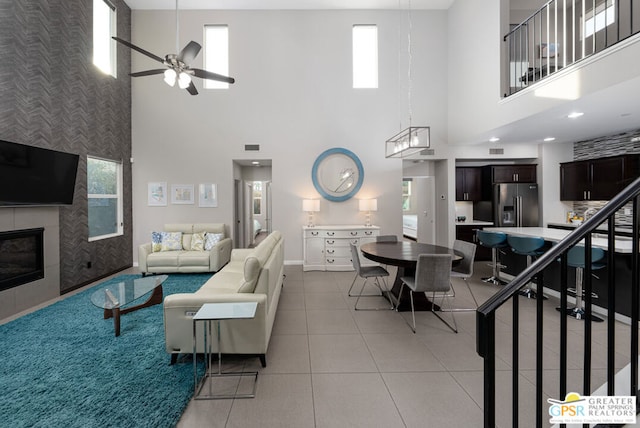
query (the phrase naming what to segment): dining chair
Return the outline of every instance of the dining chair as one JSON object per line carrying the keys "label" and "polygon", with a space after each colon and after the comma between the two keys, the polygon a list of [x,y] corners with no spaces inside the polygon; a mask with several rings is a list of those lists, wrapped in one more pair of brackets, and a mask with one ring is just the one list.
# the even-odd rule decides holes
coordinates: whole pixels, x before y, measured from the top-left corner
{"label": "dining chair", "polygon": [[376,236],[376,242],[389,242],[393,243],[398,242],[398,237],[395,235],[378,235],[380,236]]}
{"label": "dining chair", "polygon": [[[350,244],[352,259],[352,263],[356,273],[348,292],[349,297],[357,297],[354,307],[355,310],[371,310],[394,309],[395,307],[385,278],[389,276],[389,272],[382,267],[377,265],[373,266],[361,266],[360,260],[357,247],[353,244]],[[361,297],[379,297],[386,293],[391,306],[387,308],[378,307],[374,308],[358,308],[358,303]],[[381,295],[363,294],[364,289],[369,279],[370,278],[374,278],[374,283],[380,291]],[[359,293],[352,296],[351,291],[358,277],[364,279],[362,286]],[[382,277],[382,285],[380,280]]]}
{"label": "dining chair", "polygon": [[[453,247],[454,252],[460,253],[463,257],[461,261],[452,267],[451,276],[453,278],[459,278],[463,280],[467,287],[475,305],[475,308],[455,308],[451,311],[475,311],[479,305],[469,284],[468,279],[472,277],[473,273],[473,269],[477,247],[476,244],[460,240],[455,240]],[[455,289],[454,291],[454,297],[455,295]]]}
{"label": "dining chair", "polygon": [[451,283],[450,283],[452,263],[452,256],[449,254],[419,254],[416,266],[415,276],[406,276],[401,278],[402,284],[399,295],[398,300],[401,299],[405,284],[409,289],[413,324],[412,326],[405,320],[415,334],[416,330],[414,301],[412,293],[417,292],[431,293],[432,301],[431,311],[437,317],[453,331],[457,333],[457,325],[453,313],[450,314],[453,321],[453,326],[438,314],[435,309],[435,301],[436,295],[442,296],[443,302],[449,299],[447,293],[451,291]]}

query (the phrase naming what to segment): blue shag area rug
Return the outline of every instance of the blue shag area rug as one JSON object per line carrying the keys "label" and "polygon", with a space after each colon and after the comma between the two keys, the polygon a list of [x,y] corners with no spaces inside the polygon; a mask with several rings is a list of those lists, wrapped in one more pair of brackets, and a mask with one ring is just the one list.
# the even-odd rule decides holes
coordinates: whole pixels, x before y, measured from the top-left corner
{"label": "blue shag area rug", "polygon": [[[165,352],[162,304],[121,315],[121,335],[115,338],[113,319],[103,319],[103,310],[90,303],[92,288],[18,319],[0,326],[0,425],[10,427],[168,427],[175,426],[193,394],[193,365],[189,363],[170,365],[170,356]],[[212,274],[173,274],[163,284],[164,295],[196,291]],[[123,275],[100,284],[115,282],[124,277],[139,277],[139,275]]]}

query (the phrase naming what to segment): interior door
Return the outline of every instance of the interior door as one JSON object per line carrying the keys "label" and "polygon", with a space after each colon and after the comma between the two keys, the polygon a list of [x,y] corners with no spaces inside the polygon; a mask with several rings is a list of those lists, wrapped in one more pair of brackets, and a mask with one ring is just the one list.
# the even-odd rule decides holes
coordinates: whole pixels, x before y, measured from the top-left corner
{"label": "interior door", "polygon": [[418,177],[413,180],[417,197],[416,199],[417,225],[417,241],[422,243],[435,244],[435,184],[434,177],[430,176],[428,177]]}
{"label": "interior door", "polygon": [[264,190],[263,200],[265,212],[266,213],[265,220],[265,227],[268,234],[272,232],[272,215],[271,192],[271,185],[272,185],[271,181],[267,181],[264,184],[263,192]]}
{"label": "interior door", "polygon": [[243,195],[244,215],[244,237],[243,248],[249,248],[253,242],[254,236],[253,229],[253,187],[251,183],[245,182]]}

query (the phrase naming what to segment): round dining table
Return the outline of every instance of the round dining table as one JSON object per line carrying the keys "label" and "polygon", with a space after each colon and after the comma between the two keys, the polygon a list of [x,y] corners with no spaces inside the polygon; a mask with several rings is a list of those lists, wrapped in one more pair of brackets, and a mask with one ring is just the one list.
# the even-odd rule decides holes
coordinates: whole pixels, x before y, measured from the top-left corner
{"label": "round dining table", "polygon": [[[361,245],[360,249],[364,257],[370,260],[383,264],[397,267],[397,273],[391,290],[391,294],[395,299],[394,303],[398,311],[404,311],[411,310],[408,295],[408,291],[404,293],[402,300],[399,299],[400,290],[402,285],[401,277],[406,276],[411,276],[415,275],[415,270],[419,254],[450,254],[452,257],[452,265],[458,263],[463,257],[461,254],[447,247],[410,241],[400,241],[398,242],[372,242]],[[417,293],[414,296],[415,310],[431,310],[433,303],[422,293]]]}

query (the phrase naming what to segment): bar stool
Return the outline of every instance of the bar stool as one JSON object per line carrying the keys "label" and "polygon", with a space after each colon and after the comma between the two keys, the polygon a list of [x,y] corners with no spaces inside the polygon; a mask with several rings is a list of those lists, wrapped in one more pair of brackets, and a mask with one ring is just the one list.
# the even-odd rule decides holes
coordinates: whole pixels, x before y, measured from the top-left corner
{"label": "bar stool", "polygon": [[[576,278],[575,293],[576,299],[574,308],[567,308],[567,315],[579,320],[585,319],[585,312],[582,306],[583,300],[583,285],[585,262],[585,246],[575,246],[568,251],[567,256],[567,265],[576,268]],[[591,270],[599,270],[607,266],[603,261],[605,257],[605,251],[600,248],[592,248],[591,253]],[[603,319],[594,315],[590,315],[590,320],[597,322],[603,322]],[[569,289],[567,290],[572,292],[575,290]],[[556,310],[561,311],[560,306]],[[599,297],[594,294],[594,297]]]}
{"label": "bar stool", "polygon": [[499,248],[504,248],[508,246],[507,241],[507,234],[500,232],[492,232],[480,230],[477,230],[477,237],[481,245],[492,249],[492,263],[489,265],[492,266],[492,276],[483,278],[482,281],[496,285],[504,285],[508,283],[500,277],[500,271],[503,266],[498,259],[498,254]]}
{"label": "bar stool", "polygon": [[[512,250],[516,254],[527,256],[527,267],[531,266],[532,259],[544,253],[542,249],[545,243],[544,239],[540,237],[527,237],[508,235],[507,241]],[[529,286],[518,293],[521,295],[528,298],[537,298],[537,291]],[[547,299],[544,295],[543,299]]]}

